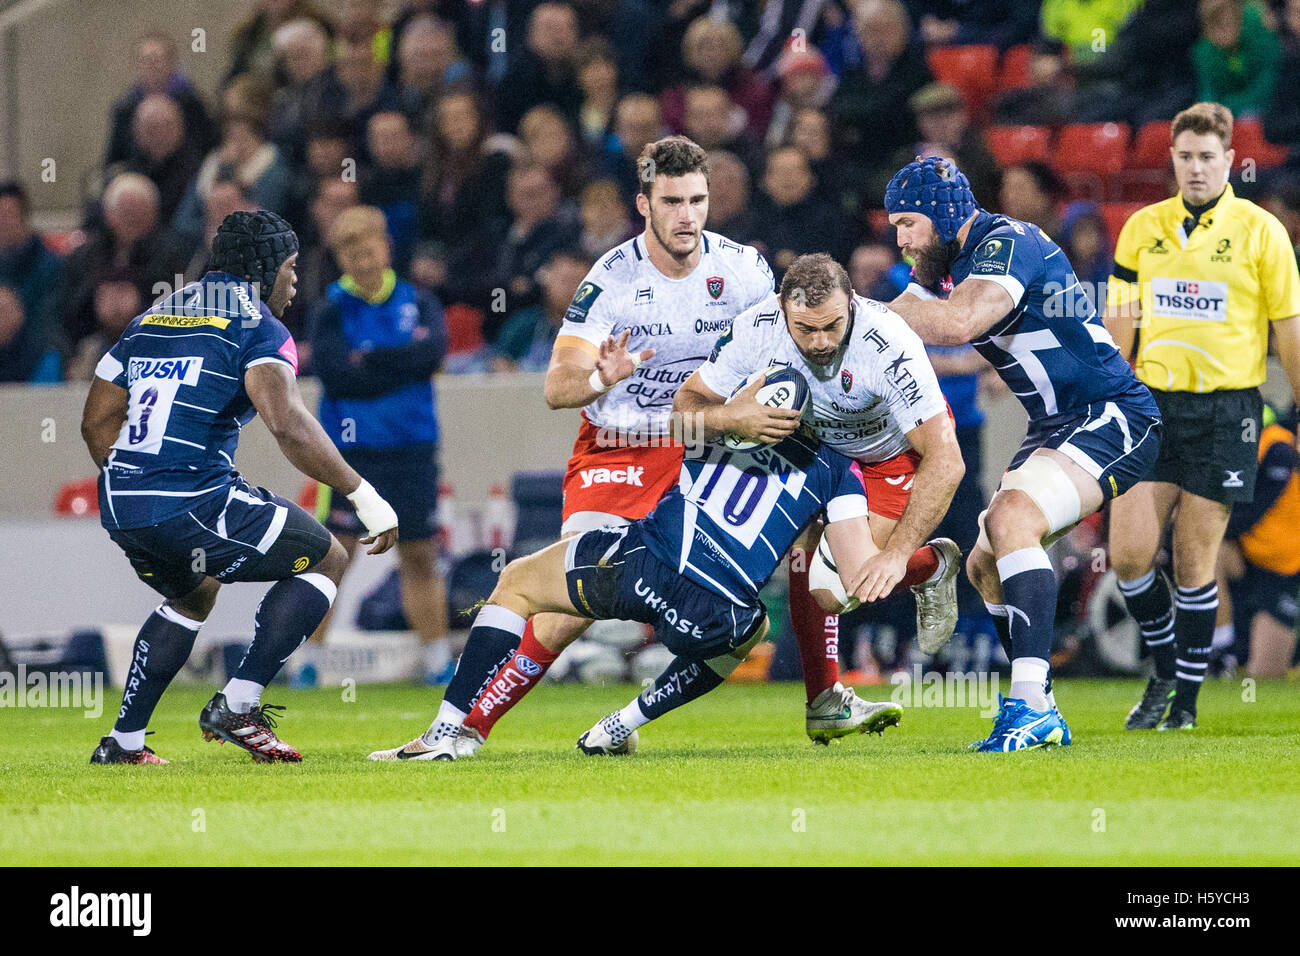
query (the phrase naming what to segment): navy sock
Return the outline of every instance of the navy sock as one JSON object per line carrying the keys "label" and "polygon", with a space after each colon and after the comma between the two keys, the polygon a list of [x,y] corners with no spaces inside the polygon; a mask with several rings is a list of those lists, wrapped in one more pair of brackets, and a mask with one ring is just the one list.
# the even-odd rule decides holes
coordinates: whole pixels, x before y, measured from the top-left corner
{"label": "navy sock", "polygon": [[268,685],[291,655],[318,627],[328,611],[337,593],[337,587],[328,577],[317,572],[309,572],[276,582],[266,593],[256,612],[254,636],[234,676],[238,680],[245,680],[263,686]]}
{"label": "navy sock", "polygon": [[1047,553],[1042,548],[1026,548],[1011,553],[999,559],[997,565],[1008,615],[1009,634],[1013,650],[1012,659],[1027,657],[1049,660],[1053,641],[1058,587]]}
{"label": "navy sock", "polygon": [[1176,635],[1176,690],[1172,707],[1195,712],[1198,693],[1207,672],[1215,620],[1219,604],[1217,583],[1212,582],[1199,587],[1177,587],[1174,627]]}
{"label": "navy sock", "polygon": [[480,609],[443,700],[465,713],[471,710],[483,690],[519,646],[527,619],[503,607],[489,604]]}
{"label": "navy sock", "polygon": [[1157,679],[1169,680],[1175,677],[1174,605],[1165,576],[1155,568],[1133,581],[1119,581],[1118,585],[1130,615],[1137,621],[1144,643],[1153,659]]}
{"label": "navy sock", "polygon": [[645,691],[637,699],[638,707],[647,720],[655,720],[674,709],[701,697],[722,684],[726,679],[702,661],[676,657]]}
{"label": "navy sock", "polygon": [[126,679],[122,706],[113,729],[119,733],[143,732],[164,691],[184,664],[192,650],[201,622],[189,620],[164,604],[152,613],[138,632],[134,647],[131,666]]}
{"label": "navy sock", "polygon": [[1013,659],[1013,652],[1010,634],[1010,620],[1005,605],[996,605],[985,601],[985,606],[993,620],[996,634],[1000,644],[1009,662]]}

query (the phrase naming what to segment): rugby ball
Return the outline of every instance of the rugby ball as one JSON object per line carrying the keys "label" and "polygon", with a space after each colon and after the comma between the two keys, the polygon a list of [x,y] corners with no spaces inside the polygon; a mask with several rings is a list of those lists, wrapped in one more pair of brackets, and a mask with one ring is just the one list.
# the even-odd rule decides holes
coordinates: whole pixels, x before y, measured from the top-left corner
{"label": "rugby ball", "polygon": [[[756,393],[755,398],[761,404],[776,408],[792,409],[802,413],[807,405],[810,393],[808,385],[802,373],[792,367],[775,365],[752,374],[741,384],[736,387],[727,401],[728,404],[761,377],[766,376],[766,380]],[[727,434],[724,439],[725,446],[732,450],[741,451],[755,448],[766,443]]]}

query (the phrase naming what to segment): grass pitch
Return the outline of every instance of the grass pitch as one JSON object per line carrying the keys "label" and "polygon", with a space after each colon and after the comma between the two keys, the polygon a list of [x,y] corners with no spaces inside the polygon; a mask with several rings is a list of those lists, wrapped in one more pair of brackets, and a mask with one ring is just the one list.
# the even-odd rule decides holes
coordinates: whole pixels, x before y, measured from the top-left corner
{"label": "grass pitch", "polygon": [[[113,697],[97,722],[74,710],[0,710],[0,863],[41,865],[226,864],[865,864],[1295,864],[1300,862],[1300,690],[1293,684],[1260,684],[1248,703],[1239,684],[1207,683],[1200,698],[1201,727],[1191,733],[1124,732],[1121,723],[1143,687],[1136,681],[1062,681],[1057,692],[1077,742],[1071,747],[1006,756],[969,754],[963,748],[991,725],[973,709],[912,708],[884,737],[852,737],[824,749],[804,737],[801,685],[728,686],[642,730],[640,752],[629,758],[586,758],[572,748],[579,733],[630,697],[634,689],[544,686],[505,718],[477,759],[454,763],[378,764],[364,760],[369,750],[399,745],[427,727],[441,692],[417,688],[360,686],[356,702],[343,702],[339,690],[295,691],[272,687],[266,699],[289,706],[280,731],[307,756],[302,765],[258,765],[237,748],[201,741],[196,716],[211,690],[174,688],[156,713],[149,744],[172,763],[162,767],[90,767],[87,758],[118,706]],[[889,686],[859,689],[869,699],[887,698]]]}

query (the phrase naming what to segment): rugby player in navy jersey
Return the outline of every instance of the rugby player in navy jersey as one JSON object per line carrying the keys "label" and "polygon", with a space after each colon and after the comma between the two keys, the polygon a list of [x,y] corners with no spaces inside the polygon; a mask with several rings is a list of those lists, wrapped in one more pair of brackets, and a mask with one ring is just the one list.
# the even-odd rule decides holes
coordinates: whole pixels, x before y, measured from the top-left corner
{"label": "rugby player in navy jersey", "polygon": [[[747,450],[730,450],[720,443],[707,445],[703,454],[684,458],[679,484],[668,491],[649,515],[628,525],[591,529],[509,564],[476,619],[453,680],[428,731],[403,746],[370,754],[371,760],[453,760],[473,755],[481,742],[460,732],[470,703],[531,676],[536,665],[526,658],[496,669],[505,652],[514,646],[531,614],[556,612],[591,620],[624,619],[652,624],[658,641],[677,655],[646,691],[582,735],[577,746],[589,755],[626,754],[636,748],[638,727],[720,686],[767,631],[766,614],[758,594],[800,533],[816,517],[826,522],[826,538],[847,593],[864,600],[876,585],[867,562],[877,550],[871,543],[867,500],[852,462],[802,429],[779,441]],[[878,703],[864,716],[865,732],[878,732],[899,722],[903,710],[894,703]],[[740,394],[750,399],[763,382],[762,377]]]}
{"label": "rugby player in navy jersey", "polygon": [[1027,410],[1029,429],[987,510],[981,516],[979,538],[967,561],[968,575],[990,610],[1012,663],[1010,696],[1003,700],[990,735],[973,747],[985,752],[1006,752],[1071,742],[1070,732],[1055,704],[1048,672],[1057,601],[1057,580],[1044,546],[1144,478],[1160,450],[1161,418],[1153,398],[1120,354],[1061,248],[1037,226],[980,209],[966,179],[951,161],[931,156],[906,165],[889,182],[884,202],[900,246],[914,262],[914,281],[891,305],[928,345],[953,346],[969,343],[989,362]]}
{"label": "rugby player in navy jersey", "polygon": [[364,526],[372,555],[389,550],[398,538],[394,509],[347,463],[303,403],[296,383],[297,355],[293,338],[278,318],[295,295],[297,238],[287,222],[270,212],[237,212],[225,218],[214,237],[209,272],[138,315],[100,362],[85,405],[80,431],[98,468],[101,522],[141,579],[165,598],[139,631],[117,721],[92,754],[92,764],[165,762],[144,744],[146,728],[159,699],[188,656],[224,582],[272,582],[256,613],[254,636],[234,677],[204,707],[198,720],[205,739],[233,742],[261,761],[300,761],[302,754],[276,736],[275,705],[261,704],[260,694],[295,649],[315,630],[333,602],[348,556],[327,530],[293,502],[250,484],[235,469],[233,459],[241,429],[259,413],[288,460],[302,472],[347,494]]}

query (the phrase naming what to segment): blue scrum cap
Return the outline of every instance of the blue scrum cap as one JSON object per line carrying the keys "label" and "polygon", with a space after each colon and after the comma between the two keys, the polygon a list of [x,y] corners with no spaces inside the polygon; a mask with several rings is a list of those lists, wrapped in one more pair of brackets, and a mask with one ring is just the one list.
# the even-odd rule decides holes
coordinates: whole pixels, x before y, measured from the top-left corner
{"label": "blue scrum cap", "polygon": [[952,241],[963,223],[979,208],[967,179],[952,161],[941,157],[931,156],[910,163],[897,172],[886,187],[885,208],[888,213],[915,212],[926,216],[932,220],[941,239],[946,242]]}

